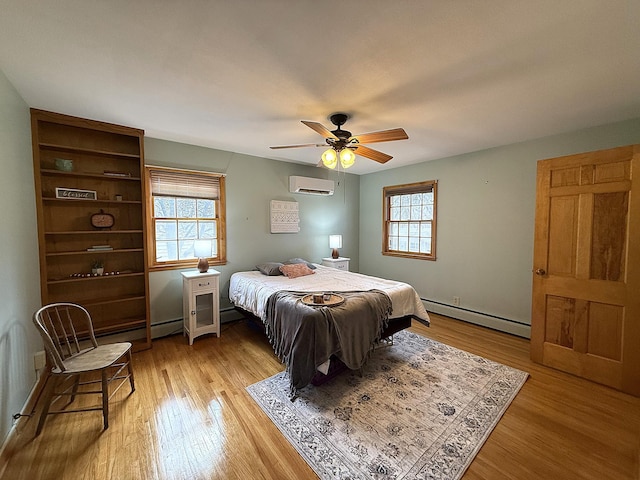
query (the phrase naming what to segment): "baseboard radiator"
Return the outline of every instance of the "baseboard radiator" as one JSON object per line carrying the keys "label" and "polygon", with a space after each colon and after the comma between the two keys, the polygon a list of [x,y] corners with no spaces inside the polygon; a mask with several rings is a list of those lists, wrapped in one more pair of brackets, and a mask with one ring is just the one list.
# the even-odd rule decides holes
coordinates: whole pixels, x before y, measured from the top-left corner
{"label": "baseboard radiator", "polygon": [[531,334],[531,329],[530,325],[517,321],[484,313],[471,310],[426,299],[422,299],[427,311],[479,325],[525,338],[530,338]]}
{"label": "baseboard radiator", "polygon": [[[179,319],[168,320],[151,325],[151,338],[155,339],[179,333],[182,333],[183,325],[183,318],[177,318]],[[223,324],[244,318],[232,307],[220,309],[220,322]]]}

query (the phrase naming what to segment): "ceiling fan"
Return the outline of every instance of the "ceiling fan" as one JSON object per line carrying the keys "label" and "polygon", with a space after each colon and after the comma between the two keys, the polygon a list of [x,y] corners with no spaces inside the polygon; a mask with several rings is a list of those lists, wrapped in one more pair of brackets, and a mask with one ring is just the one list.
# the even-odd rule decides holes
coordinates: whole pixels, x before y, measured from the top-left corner
{"label": "ceiling fan", "polygon": [[311,144],[276,146],[269,147],[275,149],[310,147],[331,147],[322,154],[322,163],[328,168],[332,169],[336,167],[339,158],[342,168],[348,168],[354,164],[356,154],[383,164],[394,157],[368,147],[362,144],[409,139],[404,129],[399,128],[357,135],[353,135],[348,131],[340,129],[350,117],[344,113],[336,113],[329,116],[330,121],[338,128],[331,131],[319,123],[310,121],[301,122],[325,138],[325,144]]}

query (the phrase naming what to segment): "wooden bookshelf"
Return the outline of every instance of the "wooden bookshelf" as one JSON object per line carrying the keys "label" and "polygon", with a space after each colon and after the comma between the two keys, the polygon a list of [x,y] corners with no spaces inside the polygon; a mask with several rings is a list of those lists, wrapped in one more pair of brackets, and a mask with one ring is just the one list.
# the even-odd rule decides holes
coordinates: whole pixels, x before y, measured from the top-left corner
{"label": "wooden bookshelf", "polygon": [[[42,304],[66,301],[82,304],[91,313],[97,335],[123,334],[133,340],[135,350],[151,347],[148,284],[148,269],[145,251],[146,242],[144,229],[145,205],[143,130],[84,119],[32,108],[31,119],[38,230]],[[114,223],[109,229],[92,226],[91,216],[101,212],[113,217]],[[89,192],[90,198],[61,198],[59,190]],[[104,265],[102,274],[92,273],[92,264],[100,260]]]}

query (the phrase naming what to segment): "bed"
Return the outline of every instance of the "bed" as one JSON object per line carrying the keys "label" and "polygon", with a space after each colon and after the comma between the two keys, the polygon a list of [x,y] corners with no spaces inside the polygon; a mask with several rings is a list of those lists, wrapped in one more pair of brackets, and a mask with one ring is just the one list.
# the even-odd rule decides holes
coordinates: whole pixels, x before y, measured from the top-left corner
{"label": "bed", "polygon": [[[377,341],[410,326],[412,318],[429,325],[429,317],[419,296],[413,287],[406,283],[350,272],[315,264],[307,264],[314,269],[312,274],[291,278],[281,275],[267,275],[258,270],[233,273],[230,280],[229,298],[236,308],[260,321],[279,359],[285,364],[290,380],[290,396],[294,398],[299,390],[317,378],[317,371],[330,374],[329,366],[342,363],[352,369],[358,369],[365,363]],[[304,303],[312,292],[337,294],[346,300],[336,307],[310,306]]]}

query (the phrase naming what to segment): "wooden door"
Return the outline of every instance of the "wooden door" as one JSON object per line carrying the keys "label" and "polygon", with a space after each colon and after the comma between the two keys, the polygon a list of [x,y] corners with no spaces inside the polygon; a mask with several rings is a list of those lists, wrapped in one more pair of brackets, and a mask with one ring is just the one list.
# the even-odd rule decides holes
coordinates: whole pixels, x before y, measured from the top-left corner
{"label": "wooden door", "polygon": [[[532,316],[531,357],[534,361],[640,396],[640,183],[640,145],[637,145],[538,161],[535,231]],[[633,182],[633,172],[638,178]]]}

